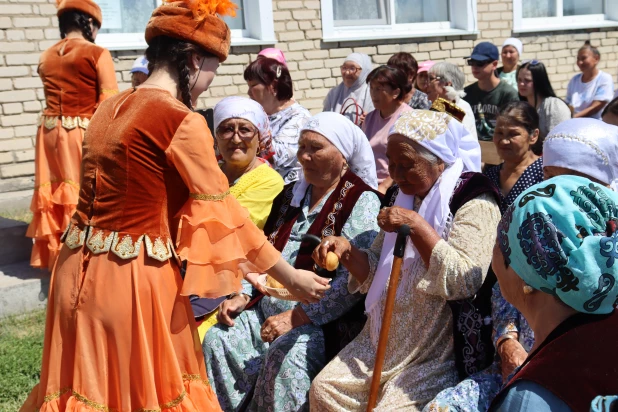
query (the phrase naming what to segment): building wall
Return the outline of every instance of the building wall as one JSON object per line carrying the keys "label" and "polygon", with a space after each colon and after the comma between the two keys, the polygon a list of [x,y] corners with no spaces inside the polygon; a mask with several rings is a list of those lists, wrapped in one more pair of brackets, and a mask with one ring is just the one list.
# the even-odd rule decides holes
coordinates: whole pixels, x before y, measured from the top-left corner
{"label": "building wall", "polygon": [[[339,67],[344,57],[353,52],[362,52],[371,56],[375,65],[384,64],[392,54],[400,51],[411,52],[419,60],[445,60],[459,65],[466,72],[468,83],[473,81],[469,68],[465,66],[463,57],[468,56],[475,43],[486,40],[501,46],[504,39],[512,35],[512,0],[477,0],[479,35],[400,40],[327,43],[321,42],[320,0],[273,0],[274,25],[279,43],[274,46],[285,51],[295,88],[295,98],[313,112],[321,112],[322,102],[328,91],[340,81]],[[37,120],[44,103],[42,84],[37,75],[37,64],[40,53],[59,39],[54,0],[0,0],[0,193],[33,188],[34,150]],[[579,71],[574,63],[577,50],[589,38],[603,55],[599,67],[617,77],[618,29],[597,29],[519,35],[524,44],[523,59],[537,59],[546,63],[554,88],[559,96],[565,97],[568,80]],[[199,108],[212,107],[222,97],[237,94],[246,94],[247,87],[242,74],[247,64],[256,57],[261,47],[233,47],[228,59],[219,69],[213,84],[200,100]],[[112,53],[115,60],[118,81],[122,91],[131,85],[129,71],[133,60],[144,51],[117,51]]]}

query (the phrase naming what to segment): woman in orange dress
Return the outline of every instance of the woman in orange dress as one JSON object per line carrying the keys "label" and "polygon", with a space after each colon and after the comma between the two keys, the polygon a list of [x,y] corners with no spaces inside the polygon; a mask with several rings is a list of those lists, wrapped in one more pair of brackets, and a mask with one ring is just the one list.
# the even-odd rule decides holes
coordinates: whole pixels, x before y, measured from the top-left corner
{"label": "woman in orange dress", "polygon": [[[329,287],[327,280],[289,266],[250,219],[248,213],[229,193],[228,181],[216,162],[213,139],[203,117],[191,110],[197,98],[211,84],[220,61],[227,59],[231,31],[217,14],[229,11],[232,5],[225,0],[195,0],[162,4],[153,13],[146,29],[147,55],[152,70],[150,78],[138,88],[128,90],[102,103],[90,122],[84,143],[79,201],[51,277],[41,378],[21,410],[26,411],[148,411],[199,412],[220,410],[217,399],[208,383],[203,356],[188,296],[217,297],[240,292],[243,265],[271,275],[304,302],[316,302]],[[180,276],[180,260],[187,260],[185,279]]]}
{"label": "woman in orange dress", "polygon": [[52,269],[61,246],[60,238],[77,206],[82,155],[82,142],[86,128],[99,103],[108,97],[118,93],[118,88],[112,58],[108,50],[94,44],[94,40],[102,23],[101,8],[92,0],[61,0],[57,12],[62,40],[41,54],[38,70],[43,83],[46,99],[46,107],[42,115],[37,136],[35,160],[35,190],[31,204],[33,219],[27,233],[34,241],[30,265],[35,267]]}

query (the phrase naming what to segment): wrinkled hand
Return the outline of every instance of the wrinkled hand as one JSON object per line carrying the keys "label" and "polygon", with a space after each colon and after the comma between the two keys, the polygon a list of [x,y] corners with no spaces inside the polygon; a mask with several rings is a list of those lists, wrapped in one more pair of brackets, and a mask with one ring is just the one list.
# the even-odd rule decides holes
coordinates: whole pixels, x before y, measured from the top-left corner
{"label": "wrinkled hand", "polygon": [[301,302],[306,304],[315,303],[322,299],[326,290],[330,289],[330,279],[320,277],[314,273],[306,270],[296,269],[295,274],[288,285],[280,281],[286,288],[293,295]]}
{"label": "wrinkled hand", "polygon": [[501,360],[501,371],[504,384],[509,376],[515,369],[523,364],[528,355],[521,344],[516,339],[508,339],[499,346],[499,353]]}
{"label": "wrinkled hand", "polygon": [[256,272],[250,272],[252,273],[247,273],[245,276],[245,280],[246,280],[258,291],[266,296],[270,296],[269,294],[262,284],[259,283],[258,278],[261,274]]}
{"label": "wrinkled hand", "polygon": [[378,215],[377,222],[380,228],[386,232],[395,232],[404,224],[408,225],[412,230],[414,227],[414,222],[418,215],[416,212],[396,206],[392,207],[387,207],[382,209]]}
{"label": "wrinkled hand", "polygon": [[219,309],[217,315],[217,321],[228,326],[233,327],[235,323],[233,319],[239,315],[245,308],[249,302],[249,296],[241,294],[233,297],[233,298],[225,300],[220,304]]}
{"label": "wrinkled hand", "polygon": [[321,268],[326,268],[326,260],[328,252],[333,252],[338,257],[340,262],[344,260],[351,249],[351,245],[349,241],[343,237],[335,236],[329,236],[321,240],[323,241],[314,250],[312,254],[313,259]]}
{"label": "wrinkled hand", "polygon": [[285,334],[293,329],[292,322],[292,310],[288,310],[280,314],[272,316],[266,319],[262,326],[261,331],[261,337],[264,342],[270,343],[280,336]]}

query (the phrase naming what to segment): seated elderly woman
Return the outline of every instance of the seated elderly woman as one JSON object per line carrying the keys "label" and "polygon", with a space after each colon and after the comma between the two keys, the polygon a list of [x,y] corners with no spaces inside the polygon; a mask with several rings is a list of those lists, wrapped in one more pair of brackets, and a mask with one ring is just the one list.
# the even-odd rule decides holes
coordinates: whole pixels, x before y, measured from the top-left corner
{"label": "seated elderly woman", "polygon": [[[485,370],[471,376],[452,388],[444,390],[426,407],[424,411],[451,411],[470,410],[486,411],[500,389],[514,370],[523,363],[535,342],[535,336],[527,321],[517,309],[505,300],[497,284],[492,295],[494,340],[497,357],[493,365]],[[546,178],[561,175],[581,175],[608,187],[618,174],[618,163],[609,160],[618,157],[618,128],[595,119],[583,118],[567,120],[552,131],[544,143],[544,170]],[[540,159],[528,167],[511,191],[503,200],[501,208],[504,213],[520,194],[533,184],[539,183]],[[513,143],[517,146],[520,136],[513,139]],[[525,103],[510,103],[504,110],[511,106]],[[500,135],[500,130],[497,126],[496,130]]]}
{"label": "seated elderly woman", "polygon": [[432,102],[436,102],[440,98],[446,99],[461,108],[466,114],[463,120],[464,127],[476,138],[477,134],[474,113],[469,103],[462,98],[467,94],[463,91],[465,80],[465,75],[456,65],[446,62],[440,62],[432,65],[428,72],[428,80],[427,93],[429,98]]}
{"label": "seated elderly woman", "polygon": [[453,340],[453,316],[448,301],[469,298],[480,289],[488,269],[500,214],[493,186],[480,172],[480,149],[477,139],[471,136],[462,125],[446,113],[420,110],[412,110],[401,115],[391,131],[387,146],[390,174],[400,189],[393,207],[384,208],[377,218],[382,230],[370,248],[362,250],[341,237],[327,237],[314,252],[314,260],[324,267],[327,251],[333,251],[350,273],[348,288],[351,293],[367,293],[365,304],[368,320],[362,332],[331,361],[314,380],[310,393],[311,409],[317,411],[357,411],[366,409],[392,262],[395,233],[402,224],[408,224],[411,229],[400,277],[382,374],[382,384],[375,410],[419,410],[441,390],[458,382]]}
{"label": "seated elderly woman", "polygon": [[[347,287],[347,270],[341,266],[333,274],[331,288],[319,303],[306,305],[265,296],[249,310],[246,305],[258,294],[247,282],[243,291],[223,302],[220,308],[220,323],[208,331],[203,346],[209,378],[223,410],[300,410],[308,408],[308,391],[312,380],[326,363],[327,344],[324,330],[349,312],[363,297],[359,294],[349,293]],[[298,158],[302,166],[303,174],[299,181],[286,187],[275,202],[264,233],[290,264],[311,270],[315,266],[311,256],[312,248],[302,242],[303,235],[312,234],[321,237],[333,233],[344,238],[359,248],[368,248],[378,233],[377,218],[381,200],[374,190],[377,186],[373,155],[367,139],[360,129],[342,115],[331,112],[323,112],[313,117],[302,129],[299,144]]]}
{"label": "seated elderly woman", "polygon": [[[214,107],[214,117],[215,141],[221,158],[220,167],[228,180],[231,195],[235,197],[241,205],[249,211],[250,219],[262,230],[270,213],[274,199],[283,189],[284,181],[265,159],[272,154],[270,129],[268,118],[264,110],[257,102],[244,97],[232,96],[222,100]],[[198,328],[200,339],[203,340],[205,333],[216,321],[216,313],[211,311],[217,306],[221,299],[213,299],[192,297],[191,300],[196,318],[203,318]]]}
{"label": "seated elderly woman", "polygon": [[593,400],[599,394],[618,394],[618,354],[615,349],[618,338],[618,313],[615,309],[618,298],[618,266],[616,248],[618,233],[618,194],[603,186],[585,178],[570,175],[556,177],[531,187],[519,196],[500,221],[492,265],[504,297],[521,312],[534,332],[535,342],[531,352],[491,404],[489,411],[588,411]]}

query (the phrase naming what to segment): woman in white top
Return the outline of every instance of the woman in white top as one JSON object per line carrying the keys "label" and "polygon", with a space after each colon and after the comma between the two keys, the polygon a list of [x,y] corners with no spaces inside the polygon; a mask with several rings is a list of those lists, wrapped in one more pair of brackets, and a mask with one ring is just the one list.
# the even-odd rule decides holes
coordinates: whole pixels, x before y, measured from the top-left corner
{"label": "woman in white top", "polygon": [[539,115],[539,137],[532,149],[537,156],[542,154],[543,142],[545,138],[553,128],[562,122],[571,118],[571,111],[566,103],[561,99],[556,96],[543,63],[536,60],[532,60],[523,64],[517,71],[518,92],[531,106],[535,107]]}
{"label": "woman in white top", "polygon": [[568,84],[566,101],[573,110],[575,118],[582,117],[589,117],[600,119],[602,111],[606,104],[612,100],[614,89],[613,80],[611,75],[600,70],[597,67],[601,57],[600,53],[596,47],[592,46],[588,40],[579,50],[577,58],[577,64],[582,73],[575,75]]}
{"label": "woman in white top", "polygon": [[360,126],[366,115],[375,109],[369,92],[369,87],[366,81],[368,75],[372,70],[372,64],[371,59],[368,55],[361,53],[352,53],[346,57],[343,63],[340,67],[343,81],[337,86],[330,90],[324,101],[324,107],[323,111],[329,111],[343,114],[356,124]]}
{"label": "woman in white top", "polygon": [[519,61],[523,51],[523,45],[520,39],[514,38],[507,38],[502,46],[501,55],[503,66],[498,68],[497,70],[499,78],[507,83],[514,88],[517,89],[517,82],[516,75]]}
{"label": "woman in white top", "polygon": [[463,90],[465,79],[463,72],[454,64],[446,62],[439,62],[432,66],[429,72],[429,84],[427,89],[429,101],[435,101],[440,97],[450,101],[454,103],[467,113],[462,122],[467,131],[475,138],[477,138],[477,134],[474,114],[470,105],[462,98],[466,95]]}

